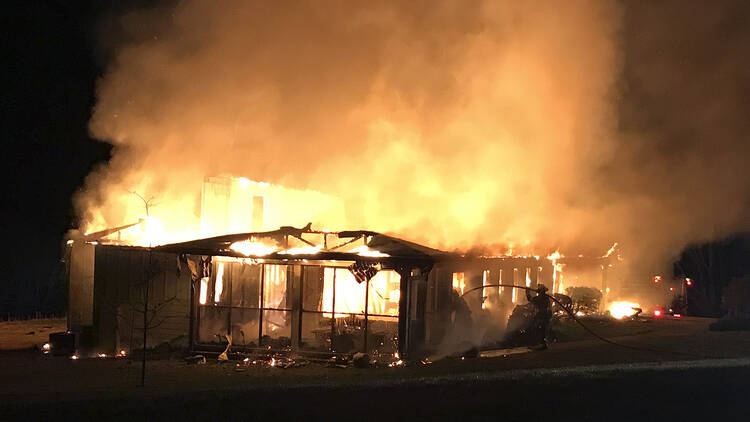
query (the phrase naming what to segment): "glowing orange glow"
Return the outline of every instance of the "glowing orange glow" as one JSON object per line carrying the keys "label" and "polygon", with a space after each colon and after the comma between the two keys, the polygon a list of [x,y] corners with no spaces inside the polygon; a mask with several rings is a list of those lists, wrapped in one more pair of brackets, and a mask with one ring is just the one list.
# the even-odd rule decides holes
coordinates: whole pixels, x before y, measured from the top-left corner
{"label": "glowing orange glow", "polygon": [[552,262],[553,270],[553,276],[551,292],[555,293],[564,293],[564,287],[562,282],[562,278],[563,264],[559,263],[558,260],[564,257],[558,249],[555,252],[547,256],[547,259]]}
{"label": "glowing orange glow", "polygon": [[635,315],[637,311],[633,308],[640,308],[639,304],[631,302],[620,301],[616,301],[611,303],[608,309],[610,313],[614,318],[619,319]]}
{"label": "glowing orange glow", "polygon": [[214,302],[216,303],[220,302],[223,291],[223,283],[224,265],[223,261],[218,264],[218,267],[215,284],[214,293]]}
{"label": "glowing orange glow", "polygon": [[488,305],[487,299],[488,297],[485,286],[489,284],[489,270],[484,270],[482,276],[482,301],[481,308],[483,309],[487,309]]}
{"label": "glowing orange glow", "polygon": [[[270,307],[278,308],[283,307],[286,299],[286,295],[287,265],[280,265],[268,264],[264,266],[264,287],[263,291],[264,295],[264,302]],[[274,330],[279,327],[272,326],[271,329]]]}
{"label": "glowing orange glow", "polygon": [[242,254],[246,256],[265,256],[270,254],[276,251],[276,248],[269,246],[259,242],[252,242],[247,240],[245,241],[241,241],[235,242],[230,245],[230,249],[234,251]]}
{"label": "glowing orange glow", "polygon": [[203,277],[200,281],[199,302],[201,305],[205,305],[207,300],[209,278],[207,277]]}
{"label": "glowing orange glow", "polygon": [[322,250],[322,246],[306,246],[304,247],[291,248],[287,250],[279,252],[279,254],[290,255],[316,254]]}
{"label": "glowing orange glow", "polygon": [[[347,317],[351,314],[364,314],[365,306],[367,283],[359,283],[351,272],[345,268],[333,268],[329,267],[324,269],[324,277],[323,294],[321,310],[328,311],[324,316],[330,318],[332,314],[331,310],[335,312],[335,318]],[[367,313],[376,315],[397,316],[400,297],[400,275],[393,270],[384,270],[377,273],[370,281],[370,290],[367,295],[368,299]],[[378,319],[371,315],[370,319]],[[334,296],[334,284],[335,286],[335,299]]]}
{"label": "glowing orange glow", "polygon": [[370,288],[368,306],[368,314],[392,315],[394,316],[398,315],[398,305],[400,298],[400,275],[396,272],[392,270],[381,270],[370,281]]}
{"label": "glowing orange glow", "polygon": [[[309,221],[343,230],[344,212],[340,199],[311,190],[288,189],[282,186],[253,181],[243,177],[219,176],[204,178],[202,189],[194,189],[201,194],[197,199],[192,193],[165,192],[149,202],[132,192],[136,191],[147,192],[147,187],[111,193],[108,204],[102,204],[100,208],[88,210],[90,214],[81,232],[88,234],[127,224],[139,223],[103,237],[102,242],[126,245],[153,246],[233,233],[243,233],[273,230],[286,225],[303,226]],[[199,215],[184,212],[189,209],[194,209],[196,201],[201,204]],[[263,250],[250,249],[247,256],[262,256]],[[148,215],[144,214],[145,201],[149,203]],[[111,220],[114,215],[118,215],[117,220]],[[200,188],[200,181],[193,187]]]}
{"label": "glowing orange glow", "polygon": [[453,273],[452,276],[452,285],[453,289],[460,293],[459,294],[463,295],[465,287],[465,277],[463,272],[459,272],[457,273]]}
{"label": "glowing orange glow", "polygon": [[525,282],[525,286],[528,287],[532,286],[531,285],[531,270],[530,268],[526,268]]}
{"label": "glowing orange glow", "polygon": [[611,255],[616,249],[618,245],[618,242],[615,242],[612,246],[606,253],[603,257],[605,258],[611,256]]}
{"label": "glowing orange glow", "polygon": [[349,252],[357,254],[364,257],[388,257],[389,255],[376,250],[371,249],[365,245],[358,247],[353,249]]}

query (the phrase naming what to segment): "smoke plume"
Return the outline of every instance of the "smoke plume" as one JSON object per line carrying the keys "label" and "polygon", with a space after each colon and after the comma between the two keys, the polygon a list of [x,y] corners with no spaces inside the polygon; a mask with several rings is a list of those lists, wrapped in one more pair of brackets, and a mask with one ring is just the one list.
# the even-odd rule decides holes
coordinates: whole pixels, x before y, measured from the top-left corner
{"label": "smoke plume", "polygon": [[[136,220],[144,205],[130,190],[156,199],[151,212],[164,221],[168,231],[196,225],[200,215],[200,185],[205,175],[230,174],[302,189],[315,189],[341,198],[346,205],[347,221],[325,222],[330,228],[362,228],[393,233],[437,247],[463,249],[482,244],[501,244],[548,253],[558,247],[602,253],[616,240],[625,246],[628,255],[670,256],[688,241],[711,237],[740,226],[748,197],[738,197],[733,171],[746,159],[721,146],[722,131],[704,133],[717,143],[701,140],[667,149],[642,127],[621,130],[617,100],[623,89],[623,9],[615,2],[584,0],[556,4],[539,1],[315,1],[291,2],[186,0],[165,8],[129,12],[118,21],[123,36],[98,87],[98,101],[90,124],[93,135],[114,144],[114,155],[107,165],[91,174],[75,202],[85,229],[107,228]],[[685,115],[696,127],[722,109],[709,107],[708,114]],[[648,67],[643,78],[657,78]]]}

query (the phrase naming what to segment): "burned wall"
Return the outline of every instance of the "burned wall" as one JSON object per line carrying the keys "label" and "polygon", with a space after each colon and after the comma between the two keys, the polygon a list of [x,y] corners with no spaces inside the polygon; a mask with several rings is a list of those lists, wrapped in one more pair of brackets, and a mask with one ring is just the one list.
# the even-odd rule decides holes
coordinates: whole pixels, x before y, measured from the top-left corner
{"label": "burned wall", "polygon": [[186,347],[189,328],[190,276],[188,268],[180,268],[176,254],[152,252],[145,248],[126,247],[99,245],[96,249],[93,291],[94,301],[94,333],[97,347],[106,352],[117,350],[139,348],[143,346],[143,312],[145,304],[146,291],[148,291],[147,319],[146,326],[148,330],[147,347],[155,347],[168,343],[173,347]]}

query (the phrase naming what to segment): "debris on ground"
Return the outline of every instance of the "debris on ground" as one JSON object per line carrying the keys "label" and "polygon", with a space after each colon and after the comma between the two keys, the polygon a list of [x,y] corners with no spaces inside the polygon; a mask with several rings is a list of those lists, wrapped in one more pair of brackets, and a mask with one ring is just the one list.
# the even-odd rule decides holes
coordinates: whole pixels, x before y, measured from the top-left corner
{"label": "debris on ground", "polygon": [[334,367],[338,368],[345,369],[349,366],[350,360],[349,356],[335,355],[328,360],[327,365],[329,367]]}
{"label": "debris on ground", "polygon": [[482,358],[505,357],[516,354],[527,353],[532,351],[532,349],[528,347],[519,347],[515,348],[507,348],[490,350],[482,351],[478,356]]}
{"label": "debris on ground", "polygon": [[218,360],[221,361],[228,361],[228,353],[231,347],[232,343],[232,338],[231,334],[226,334],[225,337],[227,341],[227,345],[224,351],[218,356]]}
{"label": "debris on ground", "polygon": [[188,365],[197,364],[205,364],[206,360],[204,356],[199,354],[199,355],[190,356],[185,358],[185,360]]}
{"label": "debris on ground", "polygon": [[270,367],[284,369],[306,366],[309,362],[302,359],[296,359],[288,355],[280,354],[270,354],[262,356],[257,356],[253,358],[249,357],[245,357],[242,361],[235,363],[235,371],[242,371],[248,367]]}
{"label": "debris on ground", "polygon": [[354,366],[358,368],[367,368],[373,365],[368,354],[360,352],[356,352],[352,357],[351,361]]}

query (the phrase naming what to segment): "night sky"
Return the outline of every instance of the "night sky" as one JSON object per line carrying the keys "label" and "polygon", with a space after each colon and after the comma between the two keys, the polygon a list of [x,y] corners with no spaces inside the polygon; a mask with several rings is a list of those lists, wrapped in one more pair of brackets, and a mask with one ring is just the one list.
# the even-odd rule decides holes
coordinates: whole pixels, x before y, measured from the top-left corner
{"label": "night sky", "polygon": [[[127,10],[150,2],[135,2],[60,0],[56,1],[11,1],[3,3],[2,40],[6,73],[2,95],[1,131],[6,183],[2,204],[2,230],[6,248],[4,272],[0,280],[0,313],[60,312],[63,305],[58,273],[63,234],[75,225],[70,198],[93,167],[107,161],[111,151],[109,144],[90,138],[87,126],[95,100],[96,81],[104,72],[111,44],[117,37],[116,16]],[[695,112],[708,103],[713,108],[711,124],[721,127],[721,136],[738,145],[747,145],[750,121],[750,6],[744,1],[706,2],[664,1],[647,2],[624,2],[623,33],[624,69],[618,101],[621,131],[627,132],[647,131],[661,142],[660,147],[679,153],[682,145],[704,141],[704,124],[695,121]],[[748,170],[737,178],[750,178]],[[747,153],[747,147],[740,147],[738,153]],[[747,256],[732,258],[740,262]]]}

